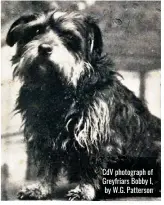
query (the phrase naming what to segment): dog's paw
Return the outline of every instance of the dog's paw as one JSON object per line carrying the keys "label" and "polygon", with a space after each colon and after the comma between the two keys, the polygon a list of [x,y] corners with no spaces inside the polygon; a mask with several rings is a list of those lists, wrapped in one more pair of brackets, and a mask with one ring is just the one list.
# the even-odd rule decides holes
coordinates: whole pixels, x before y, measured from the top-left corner
{"label": "dog's paw", "polygon": [[49,196],[49,192],[48,187],[44,187],[40,184],[34,184],[32,185],[31,185],[24,187],[18,192],[17,196],[19,200],[41,200],[45,199]]}
{"label": "dog's paw", "polygon": [[70,190],[67,195],[68,200],[93,200],[95,197],[95,190],[93,186],[89,184],[82,184],[84,185],[79,185],[74,189]]}

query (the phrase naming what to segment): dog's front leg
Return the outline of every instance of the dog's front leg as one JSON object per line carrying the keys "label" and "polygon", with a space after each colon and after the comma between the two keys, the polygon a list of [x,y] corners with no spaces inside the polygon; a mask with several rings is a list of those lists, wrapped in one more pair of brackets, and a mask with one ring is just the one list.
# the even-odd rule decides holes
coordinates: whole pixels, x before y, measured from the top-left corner
{"label": "dog's front leg", "polygon": [[39,200],[52,199],[55,185],[55,182],[59,171],[59,167],[55,167],[57,168],[53,168],[53,171],[51,170],[46,171],[45,176],[40,181],[33,184],[22,187],[22,189],[18,192],[17,196],[19,200]]}
{"label": "dog's front leg", "polygon": [[19,200],[41,200],[46,199],[51,197],[51,185],[47,183],[46,184],[44,180],[43,182],[40,182],[26,186],[22,187],[22,189],[18,192],[18,196],[17,194]]}
{"label": "dog's front leg", "polygon": [[96,191],[93,185],[85,183],[80,183],[82,184],[79,184],[76,188],[69,191],[67,195],[68,199],[71,200],[93,200],[95,198],[96,192]]}

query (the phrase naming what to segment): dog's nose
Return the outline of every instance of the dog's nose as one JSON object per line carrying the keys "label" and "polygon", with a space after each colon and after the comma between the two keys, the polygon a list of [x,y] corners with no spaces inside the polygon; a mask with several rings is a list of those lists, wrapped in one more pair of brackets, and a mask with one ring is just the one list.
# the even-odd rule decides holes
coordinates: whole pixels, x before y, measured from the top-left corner
{"label": "dog's nose", "polygon": [[46,55],[50,55],[52,52],[52,46],[48,44],[44,43],[45,44],[40,44],[38,48],[38,50],[39,54]]}

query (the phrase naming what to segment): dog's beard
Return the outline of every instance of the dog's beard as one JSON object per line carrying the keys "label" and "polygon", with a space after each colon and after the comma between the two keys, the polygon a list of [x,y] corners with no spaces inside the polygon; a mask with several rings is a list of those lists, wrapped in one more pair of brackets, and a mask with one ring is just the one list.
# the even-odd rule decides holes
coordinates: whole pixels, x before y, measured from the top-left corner
{"label": "dog's beard", "polygon": [[66,84],[71,84],[75,87],[76,87],[81,76],[87,74],[89,76],[93,70],[92,71],[92,66],[87,62],[86,62],[78,56],[73,54],[67,50],[67,48],[63,45],[54,47],[53,52],[50,56],[42,56],[38,54],[38,51],[39,41],[36,40],[27,44],[24,48],[24,51],[22,55],[14,62],[13,63],[15,67],[14,72],[14,76],[19,76],[21,80],[26,80],[27,77],[31,79],[34,78],[36,84],[37,83],[37,79],[45,82],[46,80],[50,81],[50,79],[55,81],[57,76],[63,77],[63,79],[67,81]]}

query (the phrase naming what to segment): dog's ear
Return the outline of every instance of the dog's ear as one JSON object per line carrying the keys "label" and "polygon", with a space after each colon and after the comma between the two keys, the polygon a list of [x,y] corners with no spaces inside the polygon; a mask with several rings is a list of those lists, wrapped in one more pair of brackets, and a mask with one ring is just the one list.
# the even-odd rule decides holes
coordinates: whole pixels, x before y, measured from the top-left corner
{"label": "dog's ear", "polygon": [[87,35],[88,40],[88,44],[89,54],[93,56],[101,56],[102,51],[103,47],[103,43],[101,31],[96,22],[93,18],[89,17],[88,18],[87,16],[86,21],[88,28],[88,37]]}
{"label": "dog's ear", "polygon": [[30,14],[32,15],[25,15],[16,20],[11,26],[8,32],[6,39],[6,43],[10,46],[12,47],[19,39],[21,35],[19,34],[21,34],[23,29],[23,25],[30,22],[31,21],[35,20],[38,17],[34,14]]}

